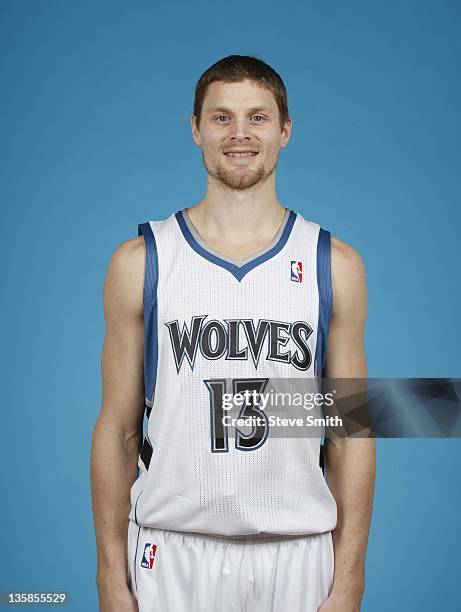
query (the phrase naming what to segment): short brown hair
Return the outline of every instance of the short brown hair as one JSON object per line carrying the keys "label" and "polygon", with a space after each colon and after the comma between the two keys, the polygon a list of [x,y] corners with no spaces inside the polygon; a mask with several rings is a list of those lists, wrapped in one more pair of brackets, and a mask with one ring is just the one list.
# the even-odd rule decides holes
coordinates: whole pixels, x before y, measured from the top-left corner
{"label": "short brown hair", "polygon": [[219,81],[230,83],[238,82],[248,79],[271,91],[275,98],[278,107],[281,130],[289,117],[288,108],[287,93],[283,80],[275,70],[262,60],[254,56],[230,55],[218,61],[205,71],[199,79],[196,86],[193,112],[197,120],[197,126],[199,126],[203,102],[208,87],[212,82]]}

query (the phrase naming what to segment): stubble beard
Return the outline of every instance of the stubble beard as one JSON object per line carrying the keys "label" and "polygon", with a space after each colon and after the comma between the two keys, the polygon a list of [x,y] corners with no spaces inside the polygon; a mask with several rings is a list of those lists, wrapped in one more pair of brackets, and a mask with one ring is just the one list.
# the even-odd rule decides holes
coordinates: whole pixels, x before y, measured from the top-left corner
{"label": "stubble beard", "polygon": [[207,172],[211,177],[224,186],[231,189],[240,190],[248,189],[258,184],[266,181],[273,173],[277,167],[278,155],[270,168],[266,170],[263,164],[258,165],[255,169],[246,169],[241,167],[233,170],[226,167],[223,163],[219,161],[215,163],[208,163],[202,149],[202,159]]}

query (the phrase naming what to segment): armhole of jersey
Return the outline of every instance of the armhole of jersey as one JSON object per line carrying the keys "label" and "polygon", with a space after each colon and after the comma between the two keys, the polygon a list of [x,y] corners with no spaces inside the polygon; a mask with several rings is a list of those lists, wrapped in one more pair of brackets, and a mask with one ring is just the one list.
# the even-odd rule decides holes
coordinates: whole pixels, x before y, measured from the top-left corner
{"label": "armhole of jersey", "polygon": [[[321,387],[322,379],[325,367],[327,343],[333,302],[333,298],[331,274],[331,236],[329,231],[320,228],[317,243],[317,279],[319,302],[319,312],[318,319],[316,351],[314,369],[314,373]],[[322,438],[320,442],[319,466],[326,479],[325,453],[325,428],[323,428]]]}
{"label": "armhole of jersey", "polygon": [[[143,306],[145,331],[144,338],[144,371],[145,405],[148,420],[152,409],[155,391],[157,372],[158,348],[158,327],[157,304],[158,266],[158,255],[155,237],[149,222],[138,224],[138,236],[144,235],[146,254],[144,279]],[[152,447],[147,435],[142,447],[141,458],[148,469],[152,452]]]}
{"label": "armhole of jersey", "polygon": [[327,343],[332,310],[333,302],[333,296],[331,274],[331,237],[329,231],[320,228],[318,237],[317,248],[317,280],[319,300],[319,309],[315,363],[315,375],[319,381],[322,378],[325,366]]}

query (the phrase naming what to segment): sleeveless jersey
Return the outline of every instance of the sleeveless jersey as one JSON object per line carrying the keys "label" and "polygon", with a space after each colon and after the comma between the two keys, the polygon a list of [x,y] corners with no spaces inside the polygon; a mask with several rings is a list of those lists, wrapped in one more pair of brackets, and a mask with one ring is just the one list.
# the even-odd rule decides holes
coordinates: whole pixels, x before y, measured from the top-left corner
{"label": "sleeveless jersey", "polygon": [[228,259],[203,243],[184,209],[163,220],[139,224],[138,233],[144,237],[146,248],[144,287],[144,374],[147,429],[138,461],[139,475],[131,489],[130,519],[140,526],[178,531],[218,534],[231,537],[308,534],[330,531],[336,527],[336,503],[327,485],[319,460],[321,445],[320,437],[270,437],[268,423],[249,432],[222,424],[222,394],[250,389],[263,390],[271,379],[319,379],[323,370],[332,303],[329,232],[288,208],[278,233],[270,246],[241,262]]}

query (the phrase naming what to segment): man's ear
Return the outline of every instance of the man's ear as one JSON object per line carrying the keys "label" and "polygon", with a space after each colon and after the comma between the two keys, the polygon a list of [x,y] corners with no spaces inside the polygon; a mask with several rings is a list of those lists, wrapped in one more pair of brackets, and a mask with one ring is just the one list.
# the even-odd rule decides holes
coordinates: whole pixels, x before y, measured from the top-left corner
{"label": "man's ear", "polygon": [[292,128],[292,119],[293,118],[289,117],[286,121],[282,130],[281,147],[282,148],[286,147],[290,139]]}
{"label": "man's ear", "polygon": [[199,131],[198,126],[197,118],[193,113],[191,116],[191,122],[192,136],[194,141],[197,145],[197,146],[201,147],[201,140]]}

